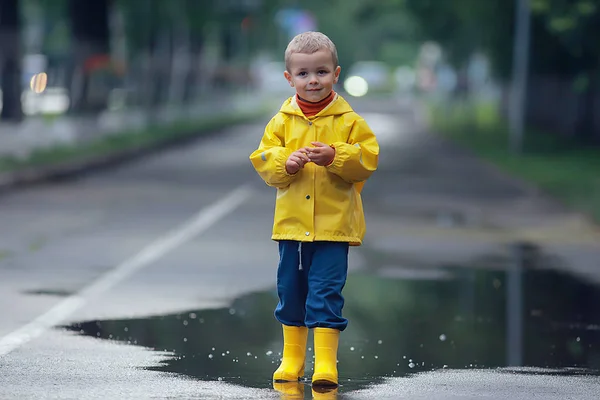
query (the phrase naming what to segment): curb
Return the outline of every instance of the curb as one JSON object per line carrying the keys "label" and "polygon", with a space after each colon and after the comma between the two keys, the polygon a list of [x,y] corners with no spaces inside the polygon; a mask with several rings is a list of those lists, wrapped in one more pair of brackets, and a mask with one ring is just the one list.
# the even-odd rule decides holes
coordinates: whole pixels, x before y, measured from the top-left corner
{"label": "curb", "polygon": [[263,117],[266,113],[259,111],[255,113],[237,117],[232,121],[223,121],[222,123],[206,121],[206,126],[197,128],[192,131],[181,131],[169,138],[162,138],[140,146],[126,148],[106,154],[71,160],[50,165],[23,168],[15,171],[0,173],[0,195],[16,190],[45,182],[58,181],[64,179],[75,178],[89,173],[116,167],[137,159],[198,140],[211,134],[215,134],[229,127],[255,120]]}

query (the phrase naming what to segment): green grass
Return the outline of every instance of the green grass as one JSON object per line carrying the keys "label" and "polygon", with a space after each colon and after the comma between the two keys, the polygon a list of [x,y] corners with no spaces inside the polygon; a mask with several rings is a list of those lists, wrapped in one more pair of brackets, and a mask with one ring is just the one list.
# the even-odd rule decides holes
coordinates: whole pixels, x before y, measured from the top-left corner
{"label": "green grass", "polygon": [[458,105],[446,109],[439,105],[430,105],[430,117],[435,131],[463,146],[470,149],[479,156],[495,164],[501,169],[517,177],[534,184],[571,207],[592,216],[596,221],[600,221],[600,148],[581,145],[573,140],[533,130],[526,130],[522,155],[512,154],[509,150],[509,129],[498,113],[496,105],[492,103],[482,103],[474,105]]}
{"label": "green grass", "polygon": [[121,151],[139,149],[180,139],[195,137],[202,133],[250,120],[259,116],[260,112],[255,112],[226,116],[221,116],[195,121],[187,121],[175,123],[167,126],[161,126],[139,131],[124,132],[103,137],[85,144],[62,145],[36,150],[25,159],[20,159],[10,156],[0,157],[0,173],[13,172],[29,168],[50,166],[114,154]]}

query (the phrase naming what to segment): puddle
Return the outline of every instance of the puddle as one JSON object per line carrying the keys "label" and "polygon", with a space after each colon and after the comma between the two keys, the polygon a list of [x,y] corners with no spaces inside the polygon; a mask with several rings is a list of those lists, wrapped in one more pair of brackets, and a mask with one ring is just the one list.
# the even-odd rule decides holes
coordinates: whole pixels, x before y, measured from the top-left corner
{"label": "puddle", "polygon": [[[383,378],[407,376],[414,373],[436,369],[458,369],[512,367],[519,373],[519,367],[534,367],[560,374],[585,374],[600,375],[600,289],[571,275],[537,266],[524,258],[525,262],[506,269],[444,268],[443,279],[413,276],[408,279],[365,273],[351,275],[344,291],[346,302],[344,312],[351,324],[341,336],[339,353],[340,393],[359,389],[382,382]],[[65,328],[90,336],[119,341],[172,353],[173,357],[153,369],[184,375],[202,380],[221,381],[257,388],[272,388],[271,375],[278,364],[282,346],[281,329],[272,316],[277,299],[274,291],[250,294],[236,299],[230,308],[193,311],[144,319],[95,321],[81,322]],[[312,337],[309,337],[309,359],[312,360]],[[307,369],[307,377],[312,369],[311,364]]]}

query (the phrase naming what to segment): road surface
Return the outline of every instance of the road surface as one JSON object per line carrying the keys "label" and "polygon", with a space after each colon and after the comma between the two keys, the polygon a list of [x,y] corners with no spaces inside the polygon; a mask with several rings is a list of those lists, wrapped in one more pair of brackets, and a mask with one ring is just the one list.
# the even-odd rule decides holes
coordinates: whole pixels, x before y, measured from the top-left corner
{"label": "road surface", "polygon": [[[560,221],[572,221],[572,215],[422,132],[419,115],[405,104],[389,100],[383,103],[365,100],[355,104],[378,135],[382,149],[380,168],[366,186],[364,194],[368,231],[365,245],[351,250],[351,273],[344,293],[350,325],[341,338],[339,356],[340,388],[330,393],[315,393],[307,383],[274,388],[270,380],[282,347],[280,327],[273,318],[277,245],[269,240],[275,191],[261,183],[247,157],[257,145],[266,121],[234,127],[180,148],[77,179],[53,182],[5,195],[0,201],[0,399],[186,398],[211,399],[345,398],[442,399],[596,399],[600,390],[600,340],[598,247],[580,227],[554,236],[535,223],[543,212]],[[500,226],[498,221],[522,221],[529,216],[528,226]],[[538,241],[523,242],[525,228]]]}

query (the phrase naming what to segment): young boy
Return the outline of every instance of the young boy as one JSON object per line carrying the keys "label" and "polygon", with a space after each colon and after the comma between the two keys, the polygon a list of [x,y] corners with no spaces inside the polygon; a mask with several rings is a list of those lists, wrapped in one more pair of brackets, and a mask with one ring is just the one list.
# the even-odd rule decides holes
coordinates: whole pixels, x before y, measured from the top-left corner
{"label": "young boy", "polygon": [[375,136],[366,123],[332,87],[338,82],[340,71],[336,47],[328,37],[319,32],[307,32],[294,37],[285,51],[285,78],[296,91],[296,95],[286,100],[279,111],[267,125],[259,147],[249,156],[253,166],[267,185],[277,188],[277,192],[272,239],[279,242],[279,263],[277,273],[277,289],[279,300],[274,316],[283,326],[284,347],[282,361],[273,378],[275,382],[296,381],[304,376],[306,346],[308,329],[314,329],[315,366],[312,381],[313,385],[338,386],[337,355],[339,335],[349,323],[341,316],[344,300],[342,292],[347,276],[349,246],[360,246],[365,233],[365,223],[360,192],[365,182],[378,166],[379,147]]}

